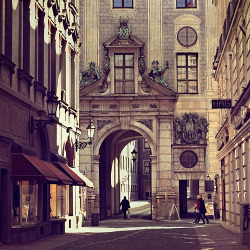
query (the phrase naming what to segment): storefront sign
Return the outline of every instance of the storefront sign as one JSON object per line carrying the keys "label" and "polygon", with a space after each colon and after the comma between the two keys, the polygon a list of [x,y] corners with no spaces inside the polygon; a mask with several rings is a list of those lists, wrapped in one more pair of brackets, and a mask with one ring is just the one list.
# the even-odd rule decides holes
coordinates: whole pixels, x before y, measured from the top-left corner
{"label": "storefront sign", "polygon": [[82,214],[86,217],[87,203],[87,188],[85,187],[80,187],[81,189],[81,210]]}
{"label": "storefront sign", "polygon": [[227,99],[223,100],[212,100],[212,109],[224,109],[231,108],[232,106],[231,100],[230,99]]}

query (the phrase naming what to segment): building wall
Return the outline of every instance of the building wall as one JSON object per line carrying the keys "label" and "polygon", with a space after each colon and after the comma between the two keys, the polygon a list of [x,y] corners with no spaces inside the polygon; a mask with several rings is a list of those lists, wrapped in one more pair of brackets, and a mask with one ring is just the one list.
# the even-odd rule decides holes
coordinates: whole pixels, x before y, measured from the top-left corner
{"label": "building wall", "polygon": [[[177,54],[193,54],[197,55],[198,61],[197,68],[198,72],[197,76],[198,88],[197,93],[193,94],[187,93],[179,93],[177,104],[174,104],[174,118],[182,118],[185,113],[197,113],[199,118],[205,118],[209,123],[209,131],[205,142],[201,144],[197,143],[191,143],[196,149],[200,158],[199,173],[196,177],[200,179],[200,191],[207,199],[207,193],[205,191],[205,182],[209,177],[212,181],[218,172],[218,160],[216,157],[216,141],[214,138],[217,131],[217,111],[211,110],[211,101],[214,96],[214,93],[209,85],[213,84],[212,77],[212,68],[211,49],[208,45],[209,39],[213,32],[211,18],[214,8],[211,1],[197,1],[197,8],[176,8],[176,1],[157,1],[157,2],[137,0],[133,1],[135,7],[131,9],[114,9],[112,0],[106,0],[102,1],[93,1],[90,6],[86,2],[81,1],[81,11],[84,17],[80,19],[83,45],[80,60],[81,72],[85,71],[91,61],[95,62],[100,74],[104,76],[104,51],[103,44],[115,35],[117,26],[119,27],[119,17],[128,18],[128,24],[131,25],[131,34],[137,37],[144,43],[142,51],[145,58],[146,68],[144,76],[147,76],[152,66],[152,62],[157,60],[161,68],[165,67],[167,60],[169,67],[164,75],[170,89],[178,93],[177,82]],[[182,142],[178,146],[178,150],[174,149],[173,117],[161,116],[157,116],[157,137],[154,142],[157,147],[156,169],[152,169],[152,192],[161,194],[159,199],[165,200],[164,194],[169,191],[166,187],[172,187],[177,196],[175,202],[178,203],[179,187],[179,180],[189,180],[195,175],[191,175],[186,170],[179,162],[180,154],[189,147]],[[187,27],[187,26],[195,30],[197,36],[197,40],[192,46],[186,47],[181,45],[177,39],[177,35],[181,28]],[[111,66],[111,74],[107,76],[107,83],[108,87],[112,86],[113,76],[113,71]],[[82,96],[81,106],[82,111],[87,113],[87,104]],[[142,79],[136,70],[134,75],[139,77],[135,79],[135,84],[141,85]],[[86,32],[86,27],[92,29],[95,35],[91,38]],[[95,9],[97,13],[95,16],[87,15]],[[216,203],[216,194],[212,191],[212,199]],[[95,93],[95,102],[98,103],[98,95],[100,94]],[[113,53],[110,56],[112,66],[113,61]],[[97,115],[94,110],[90,110],[90,113]],[[84,55],[88,54],[88,62]],[[107,110],[102,105],[100,109]],[[136,95],[140,92],[136,88]],[[99,14],[99,20],[96,19]],[[90,38],[84,39],[85,36]]]}
{"label": "building wall", "polygon": [[[244,213],[241,207],[242,204],[249,204],[249,130],[249,107],[250,102],[249,97],[249,87],[250,73],[249,69],[250,29],[250,5],[249,1],[240,0],[238,1],[228,1],[223,7],[219,1],[215,1],[216,12],[220,20],[221,20],[216,27],[217,33],[217,44],[218,48],[214,58],[214,69],[215,79],[218,85],[223,91],[218,92],[218,97],[222,99],[232,99],[232,108],[219,111],[219,128],[216,136],[217,142],[218,157],[221,162],[220,185],[219,187],[220,213],[222,224],[231,229],[239,232],[243,232],[243,242],[245,240],[243,226]],[[249,239],[244,242],[249,242]]]}
{"label": "building wall", "polygon": [[[33,153],[42,160],[50,161],[51,153],[66,158],[66,142],[69,136],[72,144],[78,135],[76,129],[79,123],[78,116],[78,90],[79,80],[78,73],[79,69],[78,62],[79,57],[77,31],[78,33],[78,1],[74,1],[75,5],[64,1],[58,1],[50,6],[50,1],[12,1],[2,0],[0,4],[0,58],[1,62],[0,71],[0,104],[1,108],[0,123],[0,167],[2,178],[6,178],[7,182],[3,189],[8,195],[6,199],[7,203],[1,211],[2,218],[6,218],[4,223],[1,222],[1,239],[4,243],[29,241],[40,237],[41,230],[38,226],[34,232],[22,233],[15,229],[11,237],[11,154],[15,145],[19,145],[23,153]],[[48,119],[46,96],[53,89],[59,101],[56,118],[57,124],[52,125],[48,124],[45,128],[30,132],[30,120],[32,115],[36,119]],[[78,186],[74,191],[73,197],[75,205],[72,220],[72,227],[76,228],[76,217],[79,213],[80,209]],[[76,154],[74,164],[75,169],[79,169],[79,158]],[[42,234],[51,234],[48,222]],[[67,127],[71,127],[70,134],[66,132]],[[65,230],[69,229],[67,222]],[[49,218],[49,206],[47,213]],[[0,198],[5,199],[5,195]]]}

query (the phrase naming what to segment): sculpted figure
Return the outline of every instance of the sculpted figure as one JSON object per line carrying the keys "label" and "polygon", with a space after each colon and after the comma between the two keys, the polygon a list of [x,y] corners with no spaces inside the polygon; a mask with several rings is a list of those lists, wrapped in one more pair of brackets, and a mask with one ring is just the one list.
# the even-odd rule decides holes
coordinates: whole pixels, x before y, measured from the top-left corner
{"label": "sculpted figure", "polygon": [[90,62],[89,65],[89,69],[88,69],[85,71],[81,73],[80,74],[80,88],[82,88],[91,83],[96,81],[96,80],[100,79],[100,76],[94,62]]}
{"label": "sculpted figure", "polygon": [[156,82],[161,84],[165,86],[167,86],[167,84],[166,80],[163,76],[167,68],[169,68],[168,64],[168,60],[166,63],[166,65],[163,69],[159,68],[159,62],[157,61],[153,61],[152,64],[153,66],[148,75],[149,77],[150,78],[154,80]]}

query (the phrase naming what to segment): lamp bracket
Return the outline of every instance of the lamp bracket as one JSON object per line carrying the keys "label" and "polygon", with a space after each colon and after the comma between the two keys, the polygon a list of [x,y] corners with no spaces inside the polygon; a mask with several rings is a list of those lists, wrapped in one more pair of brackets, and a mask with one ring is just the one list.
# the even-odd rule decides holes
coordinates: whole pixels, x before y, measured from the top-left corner
{"label": "lamp bracket", "polygon": [[92,141],[85,142],[81,142],[77,140],[76,139],[75,145],[76,153],[78,149],[83,149],[88,145],[92,145]]}
{"label": "lamp bracket", "polygon": [[32,134],[34,130],[42,129],[43,128],[48,124],[52,125],[53,123],[54,125],[55,121],[53,118],[48,119],[50,120],[36,119],[32,116],[31,115],[30,126],[30,133]]}

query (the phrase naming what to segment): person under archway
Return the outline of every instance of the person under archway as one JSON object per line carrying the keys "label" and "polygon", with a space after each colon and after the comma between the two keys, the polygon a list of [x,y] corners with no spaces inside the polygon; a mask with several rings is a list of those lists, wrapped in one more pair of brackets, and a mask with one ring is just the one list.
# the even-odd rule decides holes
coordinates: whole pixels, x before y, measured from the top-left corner
{"label": "person under archway", "polygon": [[128,209],[130,208],[130,204],[128,200],[127,201],[126,196],[124,196],[124,198],[120,204],[121,207],[122,205],[122,211],[124,215],[124,219],[128,218],[127,217],[126,214]]}

